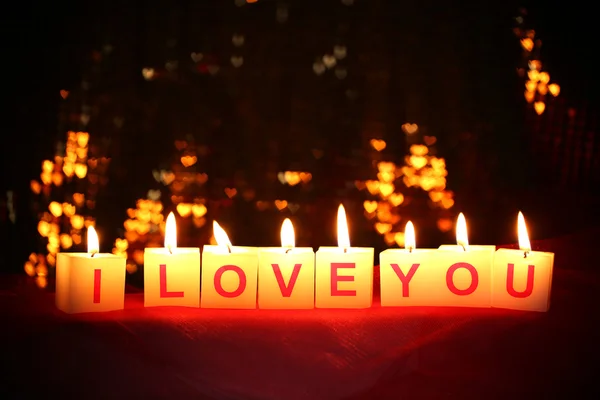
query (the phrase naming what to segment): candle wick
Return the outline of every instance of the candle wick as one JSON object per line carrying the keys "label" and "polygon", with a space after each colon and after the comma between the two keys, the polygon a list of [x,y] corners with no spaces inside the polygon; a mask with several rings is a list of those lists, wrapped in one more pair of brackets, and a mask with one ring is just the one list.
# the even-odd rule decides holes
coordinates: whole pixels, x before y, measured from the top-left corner
{"label": "candle wick", "polygon": [[466,248],[464,244],[461,244],[461,246],[463,249],[463,251],[466,251]]}
{"label": "candle wick", "polygon": [[527,257],[529,253],[529,251],[527,250],[525,251],[524,252],[524,258],[528,258]]}
{"label": "candle wick", "polygon": [[413,249],[412,245],[411,247],[410,245],[409,247],[408,250],[409,248],[409,253],[412,253]]}
{"label": "candle wick", "polygon": [[347,249],[348,248],[344,247],[344,253],[347,253]]}
{"label": "candle wick", "polygon": [[228,252],[231,253],[232,252],[231,249],[230,245],[227,245]]}
{"label": "candle wick", "polygon": [[291,247],[286,249],[285,253],[289,253],[292,249]]}
{"label": "candle wick", "polygon": [[170,254],[173,254],[172,248],[173,247],[169,245],[168,247],[167,245],[167,248]]}
{"label": "candle wick", "polygon": [[90,257],[94,257],[95,255],[96,253],[97,255],[97,251],[93,250],[95,251],[92,251]]}

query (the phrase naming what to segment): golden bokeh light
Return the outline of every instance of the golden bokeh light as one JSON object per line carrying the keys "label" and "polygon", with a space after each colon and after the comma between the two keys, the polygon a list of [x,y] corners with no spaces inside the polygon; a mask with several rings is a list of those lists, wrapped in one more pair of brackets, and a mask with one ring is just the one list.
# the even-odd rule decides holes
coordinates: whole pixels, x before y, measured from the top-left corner
{"label": "golden bokeh light", "polygon": [[[532,108],[538,116],[543,114],[546,108],[547,102],[545,97],[548,92],[554,97],[558,96],[560,92],[560,86],[555,83],[549,84],[551,78],[549,73],[543,70],[543,66],[539,56],[541,45],[541,39],[535,39],[535,31],[531,29],[524,30],[520,25],[513,30],[520,41],[520,45],[525,51],[523,54],[523,67],[518,68],[519,76],[529,79],[525,82],[526,89],[524,93],[524,97],[527,103],[534,104]],[[521,25],[524,20],[525,15],[521,15],[517,19]],[[523,73],[525,64],[528,69],[527,74]],[[536,102],[536,92],[541,98]]]}
{"label": "golden bokeh light", "polygon": [[540,115],[545,111],[546,106],[544,102],[540,101],[534,103],[534,108],[537,114]]}
{"label": "golden bokeh light", "polygon": [[[437,142],[437,137],[430,135],[420,134],[419,127],[416,123],[404,123],[401,130],[410,138],[415,138],[409,148],[409,153],[404,158],[404,165],[398,165],[390,161],[372,161],[377,169],[375,174],[377,178],[354,182],[354,186],[360,191],[366,190],[369,197],[375,197],[363,201],[364,214],[367,219],[373,223],[374,230],[383,237],[385,242],[389,245],[395,244],[404,245],[404,233],[398,225],[402,220],[400,213],[400,207],[409,204],[404,193],[405,189],[419,189],[427,193],[433,208],[448,210],[454,206],[453,192],[446,190],[446,182],[447,172],[445,159],[437,156],[432,150]],[[388,146],[384,139],[371,139],[369,143],[370,147],[379,152]],[[449,230],[446,225],[438,222],[437,226],[440,231],[445,232]],[[421,138],[422,144],[413,142]]]}
{"label": "golden bokeh light", "polygon": [[[57,146],[56,154],[50,159],[43,161],[41,165],[40,181],[34,180],[30,182],[30,190],[37,195],[44,194],[39,200],[45,202],[46,211],[40,212],[37,228],[39,235],[46,240],[45,247],[47,254],[38,254],[32,253],[25,265],[25,271],[28,275],[37,277],[38,286],[45,287],[48,282],[42,279],[52,275],[56,262],[56,254],[62,250],[69,250],[76,246],[82,245],[82,230],[95,225],[95,221],[87,213],[96,206],[95,198],[99,191],[99,187],[106,185],[108,180],[105,175],[110,159],[101,155],[88,160],[91,137],[88,132],[76,131],[68,131],[66,135],[66,141],[63,146]],[[76,187],[80,190],[73,193],[71,183],[75,180],[80,180]],[[61,91],[61,96],[65,99],[69,91]],[[96,154],[104,147],[96,146]],[[55,193],[53,187],[61,189]],[[95,173],[89,173],[89,169],[93,169]]]}

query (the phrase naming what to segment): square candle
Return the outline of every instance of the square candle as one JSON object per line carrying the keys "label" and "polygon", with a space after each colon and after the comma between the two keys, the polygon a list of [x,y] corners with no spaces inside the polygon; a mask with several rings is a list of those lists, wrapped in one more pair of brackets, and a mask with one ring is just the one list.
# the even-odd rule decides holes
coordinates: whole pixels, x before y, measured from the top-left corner
{"label": "square candle", "polygon": [[464,247],[460,245],[441,245],[439,249],[439,276],[443,279],[445,286],[437,296],[442,304],[438,305],[465,307],[491,307],[492,266],[496,249],[494,245],[469,245]]}
{"label": "square candle", "polygon": [[258,263],[258,249],[253,247],[235,246],[205,245],[202,255],[201,306],[203,308],[250,309],[256,308],[257,298]]}
{"label": "square candle", "polygon": [[496,252],[493,269],[492,307],[544,312],[549,310],[553,272],[554,254],[549,252],[532,251],[530,240],[523,214],[519,211],[517,226],[519,246],[519,250],[511,249],[500,249]]}
{"label": "square candle", "polygon": [[315,292],[314,288],[315,276],[315,255],[312,248],[297,248],[272,247],[259,249],[258,298],[258,308],[273,309],[312,309],[315,305]]}
{"label": "square candle", "polygon": [[145,307],[162,306],[173,306],[200,307],[200,272],[201,268],[199,248],[180,248],[176,247],[171,249],[165,248],[146,248],[144,255],[144,303]]}
{"label": "square candle", "polygon": [[55,301],[57,308],[67,313],[98,312],[124,309],[125,278],[126,272],[126,258],[110,254],[72,253],[58,253],[56,269],[56,288]]}
{"label": "square candle", "polygon": [[316,254],[315,279],[315,307],[320,308],[367,308],[372,306],[374,248],[349,247],[345,248],[339,247],[320,247]]}
{"label": "square candle", "polygon": [[534,251],[529,251],[526,256],[524,250],[504,249],[497,249],[495,256],[493,270],[492,303],[492,307],[531,311],[545,312],[549,310],[550,304],[553,271],[554,253]]}
{"label": "square candle", "polygon": [[387,249],[380,253],[380,295],[382,307],[405,306],[423,306],[438,305],[440,301],[437,297],[437,293],[443,288],[436,265],[439,261],[437,249]]}

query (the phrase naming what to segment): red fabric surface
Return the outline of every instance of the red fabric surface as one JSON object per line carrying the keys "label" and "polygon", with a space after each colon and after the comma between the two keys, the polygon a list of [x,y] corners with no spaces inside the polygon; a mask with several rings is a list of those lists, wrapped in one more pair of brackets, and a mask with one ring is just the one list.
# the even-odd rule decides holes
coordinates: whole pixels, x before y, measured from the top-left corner
{"label": "red fabric surface", "polygon": [[176,308],[143,308],[143,293],[127,293],[125,310],[100,314],[66,315],[55,309],[53,293],[37,289],[27,278],[10,276],[0,279],[0,300],[3,373],[0,394],[2,398],[21,398],[36,394],[90,399],[123,398],[266,399],[443,399],[549,398],[583,396],[593,398],[600,393],[592,380],[600,362],[598,297],[600,292],[600,274],[593,256],[597,231],[533,244],[536,248],[556,252],[552,305],[548,314],[497,309],[423,308],[382,308],[377,304],[368,310],[306,310],[302,311],[238,310],[215,310]]}

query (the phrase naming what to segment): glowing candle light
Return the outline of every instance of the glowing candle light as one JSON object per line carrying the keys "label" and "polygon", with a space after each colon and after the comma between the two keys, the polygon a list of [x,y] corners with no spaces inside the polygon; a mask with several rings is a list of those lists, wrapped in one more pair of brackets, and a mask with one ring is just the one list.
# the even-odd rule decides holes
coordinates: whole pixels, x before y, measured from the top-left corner
{"label": "glowing candle light", "polygon": [[175,216],[171,211],[167,218],[165,230],[164,248],[146,248],[144,252],[144,306],[176,306],[199,307],[200,303],[200,248],[177,248],[177,232]]}
{"label": "glowing candle light", "polygon": [[369,308],[372,304],[373,266],[374,258],[374,248],[350,247],[348,226],[344,206],[340,205],[338,209],[337,227],[338,247],[320,247],[316,253],[315,282],[315,304],[317,308]]}
{"label": "glowing candle light", "polygon": [[99,239],[94,227],[89,226],[87,236],[88,253],[58,253],[56,268],[56,292],[55,303],[57,308],[67,313],[97,312],[124,309],[124,298],[126,267],[126,258],[111,254],[99,253]]}
{"label": "glowing candle light", "polygon": [[554,253],[546,252],[532,251],[524,216],[519,211],[517,226],[519,250],[511,249],[498,249],[495,255],[493,267],[492,307],[544,312],[549,310],[553,272]]}
{"label": "glowing candle light", "polygon": [[492,245],[469,245],[466,220],[461,212],[457,218],[456,233],[457,245],[443,245],[439,247],[439,260],[443,269],[441,275],[445,280],[445,289],[440,294],[440,305],[474,307],[491,307],[491,275],[492,265],[496,248]]}
{"label": "glowing candle light", "polygon": [[258,304],[259,308],[279,309],[309,309],[314,308],[314,294],[315,256],[312,248],[301,248],[295,247],[295,239],[294,228],[291,220],[286,218],[282,223],[281,232],[281,247],[259,248],[259,254]]}
{"label": "glowing candle light", "polygon": [[418,306],[435,305],[435,293],[439,288],[438,277],[439,271],[434,267],[438,261],[436,249],[417,249],[416,244],[416,236],[413,223],[409,221],[405,228],[405,249],[387,249],[380,253],[380,271],[381,305],[385,307],[400,306]]}
{"label": "glowing candle light", "polygon": [[216,221],[213,221],[213,232],[217,245],[205,245],[202,254],[202,287],[201,308],[216,308],[247,309],[256,308],[257,296],[258,264],[258,249],[253,247],[233,246],[226,233]]}

